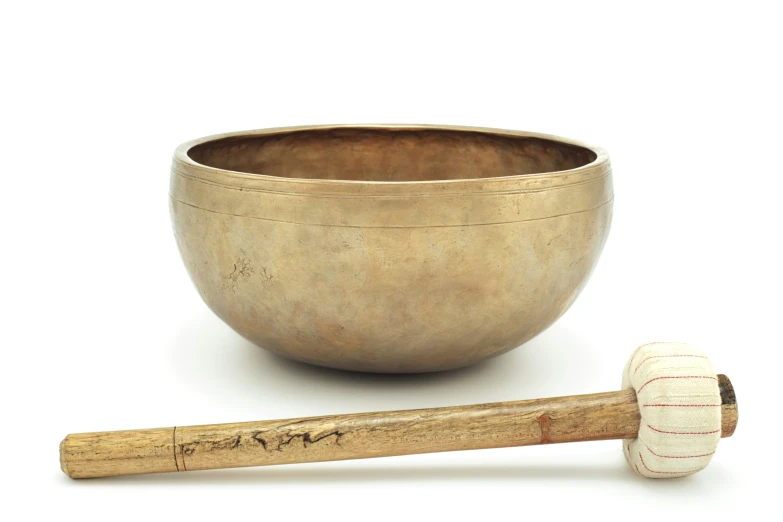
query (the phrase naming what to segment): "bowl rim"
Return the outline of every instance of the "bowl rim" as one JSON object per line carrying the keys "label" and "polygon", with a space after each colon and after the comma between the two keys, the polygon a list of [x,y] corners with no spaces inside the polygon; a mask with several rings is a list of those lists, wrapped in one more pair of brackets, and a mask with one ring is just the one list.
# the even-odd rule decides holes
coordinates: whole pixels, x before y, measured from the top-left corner
{"label": "bowl rim", "polygon": [[[274,185],[277,190],[297,192],[348,191],[354,192],[365,187],[371,188],[373,192],[418,192],[429,187],[459,191],[471,187],[483,191],[504,191],[513,188],[515,192],[524,186],[529,189],[534,185],[540,190],[549,187],[571,185],[610,175],[609,155],[603,148],[580,141],[555,135],[534,132],[483,127],[431,124],[322,124],[279,127],[230,132],[205,136],[184,142],[175,149],[172,167],[174,173],[187,177],[191,177],[225,186],[262,187]],[[595,159],[587,164],[571,169],[533,174],[526,174],[480,178],[403,181],[379,181],[303,178],[294,178],[229,170],[206,165],[193,160],[188,153],[195,146],[228,138],[264,136],[300,132],[338,129],[417,130],[435,130],[478,133],[508,137],[526,137],[552,141],[584,148],[595,154]]]}

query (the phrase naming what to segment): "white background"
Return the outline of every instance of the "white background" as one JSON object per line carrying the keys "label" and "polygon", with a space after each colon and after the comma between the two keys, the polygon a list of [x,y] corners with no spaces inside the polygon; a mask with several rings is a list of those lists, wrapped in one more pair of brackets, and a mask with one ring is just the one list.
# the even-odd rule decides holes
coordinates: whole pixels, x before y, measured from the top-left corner
{"label": "white background", "polygon": [[[0,249],[2,288],[2,512],[23,520],[46,514],[66,520],[277,518],[300,520],[535,519],[574,520],[732,515],[781,514],[772,489],[779,466],[781,326],[781,194],[783,174],[780,3],[497,2],[476,2],[133,2],[7,2],[0,13],[2,66]],[[281,360],[251,345],[219,321],[201,302],[180,261],[170,227],[167,204],[169,161],[175,146],[188,139],[226,131],[302,124],[383,122],[458,124],[539,131],[579,139],[606,147],[613,161],[616,199],[613,229],[599,264],[585,291],[566,315],[545,333],[513,352],[466,370],[422,376],[375,376],[330,371]],[[492,450],[348,462],[80,481],[69,480],[58,468],[58,443],[68,433],[451,405],[606,391],[618,388],[622,366],[635,345],[652,340],[680,340],[700,345],[736,386],[741,416],[735,437],[724,440],[708,469],[681,480],[643,480],[627,469],[618,441]]]}

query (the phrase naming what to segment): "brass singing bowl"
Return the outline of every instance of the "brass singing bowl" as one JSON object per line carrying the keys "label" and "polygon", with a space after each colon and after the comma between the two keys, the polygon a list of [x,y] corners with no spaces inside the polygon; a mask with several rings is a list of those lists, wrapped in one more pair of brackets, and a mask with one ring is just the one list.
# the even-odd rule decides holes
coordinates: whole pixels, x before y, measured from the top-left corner
{"label": "brass singing bowl", "polygon": [[561,138],[525,132],[461,127],[413,125],[334,125],[274,129],[219,135],[184,143],[174,152],[169,203],[175,235],[184,263],[203,300],[220,318],[248,340],[280,356],[327,367],[372,372],[426,372],[466,366],[513,349],[547,328],[570,307],[594,268],[609,231],[613,195],[609,157],[602,149]]}

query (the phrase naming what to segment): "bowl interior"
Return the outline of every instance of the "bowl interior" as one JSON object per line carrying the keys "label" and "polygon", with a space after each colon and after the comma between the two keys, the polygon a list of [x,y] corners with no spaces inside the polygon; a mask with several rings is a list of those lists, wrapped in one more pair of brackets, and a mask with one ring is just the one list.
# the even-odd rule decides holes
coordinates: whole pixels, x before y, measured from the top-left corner
{"label": "bowl interior", "polygon": [[237,136],[205,142],[191,148],[187,153],[193,161],[210,167],[239,172],[290,178],[372,181],[387,182],[428,181],[485,178],[546,173],[572,169],[589,164],[597,158],[590,149],[557,141],[533,137],[512,136],[470,131],[431,129],[398,129],[344,128],[294,131],[282,134]]}

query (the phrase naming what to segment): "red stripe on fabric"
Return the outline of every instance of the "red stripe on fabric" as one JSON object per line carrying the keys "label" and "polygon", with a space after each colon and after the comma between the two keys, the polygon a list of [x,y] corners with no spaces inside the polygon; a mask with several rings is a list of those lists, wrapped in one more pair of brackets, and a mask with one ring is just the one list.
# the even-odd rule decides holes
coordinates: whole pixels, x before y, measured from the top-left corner
{"label": "red stripe on fabric", "polygon": [[645,463],[642,456],[641,452],[639,452],[639,457],[643,465],[648,471],[652,473],[665,474],[674,474],[676,475],[692,473],[700,470],[699,469],[689,470],[677,472],[673,472],[661,471],[651,470]]}
{"label": "red stripe on fabric", "polygon": [[686,354],[679,355],[661,355],[651,356],[644,359],[638,364],[634,371],[634,375],[642,365],[645,362],[649,360],[659,358],[682,357],[689,357],[702,358],[707,359],[707,356],[690,355]]}
{"label": "red stripe on fabric", "polygon": [[682,456],[674,456],[660,455],[651,450],[649,446],[645,445],[646,449],[652,454],[657,457],[664,458],[681,459],[696,458],[708,456],[713,455],[715,451],[705,454],[698,455]]}
{"label": "red stripe on fabric", "polygon": [[706,432],[673,432],[661,430],[654,427],[648,424],[647,427],[652,430],[661,433],[667,434],[688,435],[703,435],[719,433],[721,431],[720,429],[712,431]]}
{"label": "red stripe on fabric", "polygon": [[660,344],[660,342],[653,342],[649,343],[646,343],[639,346],[633,352],[628,364],[629,366],[629,371],[634,359],[639,351],[643,348],[656,344]]}
{"label": "red stripe on fabric", "polygon": [[717,378],[712,376],[661,376],[649,380],[642,385],[636,392],[637,394],[648,384],[658,380],[665,379],[708,379],[717,380]]}

